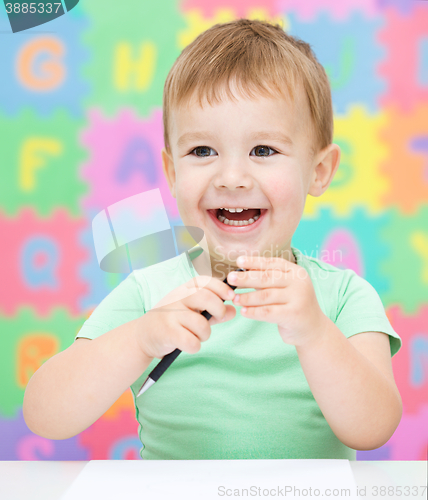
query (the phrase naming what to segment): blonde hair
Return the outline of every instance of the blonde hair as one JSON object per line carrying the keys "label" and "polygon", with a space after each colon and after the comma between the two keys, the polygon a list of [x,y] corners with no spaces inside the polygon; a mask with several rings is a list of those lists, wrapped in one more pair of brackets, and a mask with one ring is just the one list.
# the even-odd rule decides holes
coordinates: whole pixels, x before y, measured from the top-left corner
{"label": "blonde hair", "polygon": [[216,24],[201,34],[180,53],[167,76],[163,93],[163,110],[164,142],[167,152],[171,154],[169,131],[171,110],[187,103],[194,93],[201,107],[203,98],[210,104],[222,101],[217,89],[225,88],[227,97],[234,100],[230,87],[231,80],[238,82],[243,96],[253,98],[257,95],[268,97],[283,97],[294,102],[298,85],[302,84],[309,103],[314,138],[312,146],[312,155],[332,143],[333,137],[333,113],[330,84],[324,68],[318,61],[309,44],[286,33],[280,25],[258,20],[240,19],[227,23]]}

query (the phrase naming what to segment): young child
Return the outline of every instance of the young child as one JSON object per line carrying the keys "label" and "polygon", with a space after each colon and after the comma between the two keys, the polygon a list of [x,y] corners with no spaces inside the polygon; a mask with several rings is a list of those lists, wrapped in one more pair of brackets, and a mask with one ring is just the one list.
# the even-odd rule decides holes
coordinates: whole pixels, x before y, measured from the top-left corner
{"label": "young child", "polygon": [[[401,420],[402,402],[393,377],[391,358],[401,347],[401,340],[388,321],[381,300],[373,287],[351,270],[343,270],[312,257],[291,246],[291,239],[301,219],[307,195],[320,197],[329,186],[339,166],[340,148],[333,142],[333,115],[330,86],[325,72],[307,43],[287,35],[279,25],[253,20],[241,19],[209,28],[184,49],[167,76],[164,92],[164,130],[163,169],[185,225],[202,228],[210,251],[194,253],[191,267],[185,255],[133,272],[103,300],[84,324],[72,346],[48,360],[34,375],[25,390],[24,418],[32,432],[51,439],[67,439],[79,433],[99,419],[129,386],[133,391],[143,459],[356,459],[356,450],[371,450],[386,444]],[[139,388],[162,357],[177,348],[183,351],[156,383],[137,398]],[[213,277],[200,286],[203,275],[198,273],[209,256]],[[185,290],[188,296],[167,305],[160,305],[166,296]],[[230,270],[245,268],[233,282]],[[205,309],[213,316],[208,322],[199,312]],[[236,294],[223,280],[227,276]]]}

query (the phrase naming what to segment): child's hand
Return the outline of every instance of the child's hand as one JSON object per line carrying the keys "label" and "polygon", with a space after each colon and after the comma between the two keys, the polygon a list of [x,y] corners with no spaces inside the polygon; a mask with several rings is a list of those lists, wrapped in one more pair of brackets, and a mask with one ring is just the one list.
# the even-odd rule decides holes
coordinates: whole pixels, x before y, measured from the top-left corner
{"label": "child's hand", "polygon": [[281,258],[245,257],[244,263],[238,258],[237,265],[249,270],[245,272],[237,272],[235,282],[230,279],[232,272],[228,276],[228,283],[239,288],[256,288],[255,292],[236,294],[234,304],[245,307],[246,311],[241,308],[241,314],[248,318],[277,324],[280,336],[285,343],[299,346],[308,343],[319,334],[320,329],[326,318],[319,305],[310,276],[304,268]]}
{"label": "child's hand", "polygon": [[[173,290],[160,301],[150,310],[139,319],[139,324],[136,330],[137,339],[143,353],[152,358],[161,358],[177,348],[181,350],[192,354],[198,352],[201,347],[201,343],[209,339],[213,325],[233,319],[237,313],[233,305],[225,305],[223,301],[232,299],[235,293],[227,284],[217,279],[199,275]],[[208,321],[200,312],[207,310],[212,316]]]}

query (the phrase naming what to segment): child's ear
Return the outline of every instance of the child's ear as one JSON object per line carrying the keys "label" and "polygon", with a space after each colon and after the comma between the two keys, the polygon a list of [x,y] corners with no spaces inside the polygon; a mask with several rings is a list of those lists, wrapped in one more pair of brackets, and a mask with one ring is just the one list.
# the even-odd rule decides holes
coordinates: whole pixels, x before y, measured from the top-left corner
{"label": "child's ear", "polygon": [[161,150],[162,157],[162,161],[163,171],[169,186],[170,191],[173,197],[176,198],[175,183],[175,170],[173,160],[171,156],[167,151],[165,147]]}
{"label": "child's ear", "polygon": [[308,193],[315,197],[319,197],[325,192],[332,181],[336,173],[340,163],[341,152],[340,147],[336,144],[332,143],[319,152],[314,158],[312,166],[310,187]]}

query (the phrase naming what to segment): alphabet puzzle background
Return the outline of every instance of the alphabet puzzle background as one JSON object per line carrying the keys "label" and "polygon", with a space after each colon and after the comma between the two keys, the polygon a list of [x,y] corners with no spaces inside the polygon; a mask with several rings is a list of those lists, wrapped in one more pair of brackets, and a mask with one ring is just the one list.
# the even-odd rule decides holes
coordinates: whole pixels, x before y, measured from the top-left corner
{"label": "alphabet puzzle background", "polygon": [[303,217],[292,243],[308,255],[324,259],[340,248],[344,259],[330,264],[353,269],[377,289],[393,327],[402,337],[404,346],[392,360],[395,378],[403,399],[404,411],[400,425],[389,442],[379,449],[356,453],[359,460],[427,460],[428,429],[428,1],[387,0],[203,0],[121,1],[82,0],[74,10],[46,25],[12,35],[3,5],[0,9],[0,310],[0,460],[60,460],[139,459],[140,444],[130,389],[101,418],[81,434],[64,441],[47,440],[30,432],[22,417],[22,404],[25,387],[34,372],[50,357],[70,346],[77,332],[99,302],[127,276],[100,271],[91,234],[91,219],[109,204],[159,186],[172,225],[183,223],[162,173],[162,89],[167,73],[183,48],[210,25],[243,17],[283,21],[284,29],[310,43],[328,73],[332,87],[335,117],[335,141],[342,147],[341,167],[327,192],[321,198],[308,197]]}

